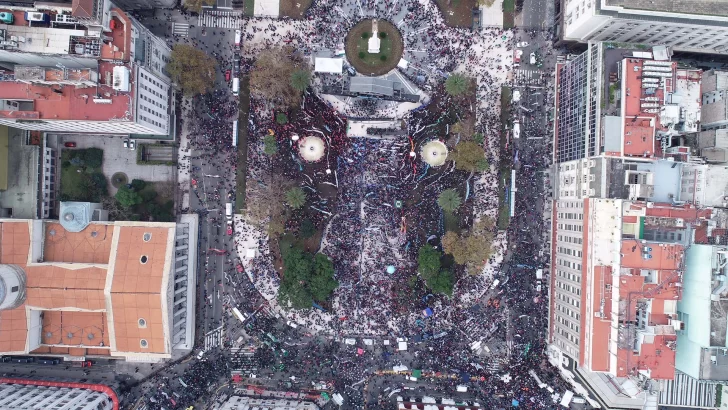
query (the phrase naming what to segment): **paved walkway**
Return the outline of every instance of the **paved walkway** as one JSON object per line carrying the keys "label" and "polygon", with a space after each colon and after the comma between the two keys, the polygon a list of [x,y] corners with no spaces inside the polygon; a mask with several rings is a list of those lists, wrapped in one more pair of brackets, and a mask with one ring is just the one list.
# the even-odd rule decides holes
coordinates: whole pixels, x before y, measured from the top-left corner
{"label": "paved walkway", "polygon": [[499,28],[503,28],[503,15],[502,8],[503,0],[495,0],[493,4],[490,7],[486,6],[481,6],[481,26],[486,27],[490,27],[494,26]]}
{"label": "paved walkway", "polygon": [[255,0],[254,7],[254,16],[259,17],[273,17],[277,18],[280,13],[280,5],[279,0]]}

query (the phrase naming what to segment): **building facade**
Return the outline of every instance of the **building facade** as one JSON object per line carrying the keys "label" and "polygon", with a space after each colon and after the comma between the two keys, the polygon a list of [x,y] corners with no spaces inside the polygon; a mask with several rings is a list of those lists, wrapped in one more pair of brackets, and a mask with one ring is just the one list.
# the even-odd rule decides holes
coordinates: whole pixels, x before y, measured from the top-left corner
{"label": "building facade", "polygon": [[41,408],[51,410],[119,410],[119,401],[115,392],[107,386],[94,384],[56,382],[37,380],[6,378],[0,378],[0,408],[9,409],[34,409]]}
{"label": "building facade", "polygon": [[665,156],[665,150],[672,145],[673,138],[699,131],[701,112],[700,96],[702,71],[678,68],[677,63],[656,58],[657,52],[640,50],[611,48],[604,43],[590,43],[587,51],[564,64],[557,64],[555,101],[556,117],[554,128],[554,162],[558,163],[602,155],[626,158],[645,159]]}
{"label": "building facade", "polygon": [[317,410],[320,408],[314,403],[306,401],[286,399],[274,399],[256,398],[245,396],[232,396],[227,401],[217,408],[220,410],[253,410],[262,409],[291,410]]}
{"label": "building facade", "polygon": [[[4,73],[0,77],[0,123],[20,129],[69,133],[169,135],[173,133],[174,91],[164,69],[172,50],[163,42],[137,21],[107,0],[76,0],[71,3],[59,3],[50,8],[44,3],[18,5],[0,2],[0,11],[12,12],[14,19],[13,24],[0,24],[0,67]],[[44,16],[51,24],[35,25],[26,19],[30,15]]]}
{"label": "building facade", "polygon": [[728,10],[723,3],[712,1],[702,1],[687,3],[680,3],[663,0],[640,0],[636,1],[614,0],[561,0],[560,5],[560,15],[557,16],[562,40],[582,42],[599,41],[619,43],[637,43],[668,46],[680,51],[711,53],[722,53],[728,49]]}

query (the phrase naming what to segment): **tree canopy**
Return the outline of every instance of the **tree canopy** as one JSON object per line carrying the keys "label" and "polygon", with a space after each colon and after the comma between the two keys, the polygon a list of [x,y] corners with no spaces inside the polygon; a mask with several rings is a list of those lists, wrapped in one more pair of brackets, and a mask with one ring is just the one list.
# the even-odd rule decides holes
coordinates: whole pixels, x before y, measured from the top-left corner
{"label": "tree canopy", "polygon": [[[302,91],[307,87],[310,76],[310,69],[300,56],[296,54],[292,47],[276,47],[265,50],[259,54],[253,68],[250,73],[250,91],[252,96],[267,100],[277,108],[287,108],[300,106],[302,98]],[[304,87],[304,80],[307,80]],[[302,89],[296,87],[303,87]]]}
{"label": "tree canopy", "polygon": [[418,271],[428,287],[435,293],[442,293],[451,296],[453,287],[453,276],[451,272],[446,270],[441,270],[441,263],[440,259],[443,254],[431,245],[425,245],[420,248],[418,256]]}
{"label": "tree canopy", "polygon": [[442,239],[442,245],[445,252],[452,255],[457,264],[477,265],[481,264],[492,255],[492,243],[493,237],[488,227],[492,228],[492,219],[488,220],[483,220],[475,224],[471,230],[460,235],[451,231],[446,233]]}
{"label": "tree canopy", "polygon": [[192,96],[206,93],[212,89],[214,85],[216,65],[216,60],[197,48],[182,44],[176,44],[172,50],[170,60],[166,67],[171,79],[183,89],[186,96]]}
{"label": "tree canopy", "polygon": [[143,199],[140,194],[132,189],[125,185],[119,188],[115,196],[120,205],[126,208],[130,208],[143,202]]}
{"label": "tree canopy", "polygon": [[195,13],[201,13],[203,6],[214,6],[216,1],[217,0],[184,0],[183,6],[188,10]]}
{"label": "tree canopy", "polygon": [[461,74],[451,74],[445,82],[445,89],[448,94],[452,96],[460,96],[465,94],[471,89],[472,85],[472,79]]}
{"label": "tree canopy", "polygon": [[306,195],[302,188],[298,187],[294,187],[286,191],[285,198],[286,203],[293,209],[298,209],[304,206],[306,201]]}
{"label": "tree canopy", "polygon": [[279,288],[278,299],[282,306],[297,309],[311,308],[313,301],[325,301],[340,284],[333,278],[334,272],[333,264],[326,255],[319,253],[314,256],[297,247],[293,247],[283,253],[284,274]]}
{"label": "tree canopy", "polygon": [[275,136],[267,134],[263,139],[264,147],[263,151],[266,155],[271,156],[275,155],[278,151],[277,144],[275,137]]}
{"label": "tree canopy", "polygon": [[456,145],[452,153],[452,157],[455,162],[455,166],[457,169],[471,172],[474,171],[483,171],[487,169],[488,163],[485,157],[485,152],[482,146],[473,141],[465,141]]}
{"label": "tree canopy", "polygon": [[308,86],[309,86],[311,78],[311,71],[304,69],[296,69],[291,75],[291,86],[295,89],[301,92],[305,91]]}
{"label": "tree canopy", "polygon": [[455,211],[461,206],[462,200],[458,192],[454,189],[447,189],[441,192],[437,200],[438,205],[445,211],[451,213]]}

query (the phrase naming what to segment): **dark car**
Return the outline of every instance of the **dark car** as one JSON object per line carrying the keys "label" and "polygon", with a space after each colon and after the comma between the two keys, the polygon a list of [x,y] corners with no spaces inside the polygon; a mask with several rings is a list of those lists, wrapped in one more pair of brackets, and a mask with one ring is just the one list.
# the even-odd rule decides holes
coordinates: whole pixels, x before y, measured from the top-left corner
{"label": "dark car", "polygon": [[65,142],[64,146],[66,147],[73,148],[77,146],[76,142]]}
{"label": "dark car", "polygon": [[47,365],[56,365],[60,363],[60,359],[56,358],[39,358],[37,362],[37,363]]}
{"label": "dark car", "polygon": [[30,357],[12,357],[11,360],[11,362],[16,363],[32,363],[34,360],[34,358]]}

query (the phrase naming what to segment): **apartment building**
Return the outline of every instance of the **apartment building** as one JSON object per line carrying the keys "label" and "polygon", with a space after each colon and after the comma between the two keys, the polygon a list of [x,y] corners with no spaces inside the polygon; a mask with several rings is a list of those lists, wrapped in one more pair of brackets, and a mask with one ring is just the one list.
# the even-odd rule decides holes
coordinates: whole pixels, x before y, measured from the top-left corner
{"label": "apartment building", "polygon": [[70,3],[20,3],[0,1],[0,11],[11,12],[14,18],[12,24],[0,24],[0,124],[27,130],[84,133],[169,135],[173,132],[174,101],[171,83],[164,70],[172,50],[163,41],[155,36],[141,24],[108,0],[77,0]]}
{"label": "apartment building", "polygon": [[584,42],[599,41],[621,43],[640,43],[648,45],[664,45],[679,51],[710,53],[724,53],[728,48],[728,9],[721,1],[676,2],[664,0],[562,0],[557,18],[561,40]]}

